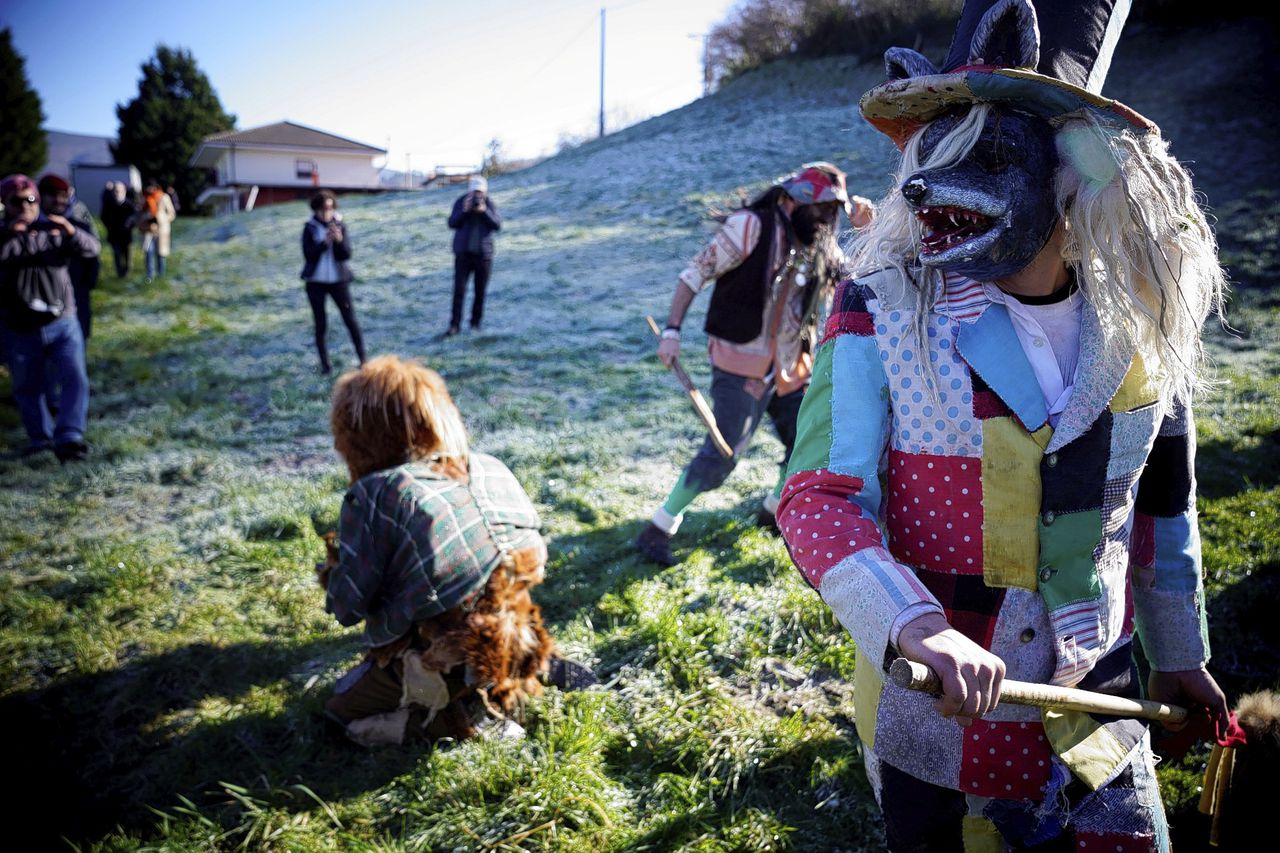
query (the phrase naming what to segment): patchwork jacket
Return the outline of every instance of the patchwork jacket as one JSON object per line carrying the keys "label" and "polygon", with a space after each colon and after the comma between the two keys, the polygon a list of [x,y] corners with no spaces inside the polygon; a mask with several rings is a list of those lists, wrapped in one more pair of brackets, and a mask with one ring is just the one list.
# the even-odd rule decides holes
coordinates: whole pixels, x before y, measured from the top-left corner
{"label": "patchwork jacket", "polygon": [[[894,629],[929,611],[944,613],[951,625],[1005,661],[1008,678],[1137,695],[1130,640],[1136,631],[1155,670],[1193,669],[1208,660],[1194,494],[1194,426],[1186,407],[1163,398],[1135,350],[1105,352],[1099,319],[1085,303],[1074,391],[1055,428],[1049,426],[1045,400],[1004,306],[989,301],[979,283],[950,275],[924,324],[927,346],[916,350],[911,306],[885,305],[880,295],[901,292],[893,271],[840,285],[817,356],[814,376],[799,416],[798,435],[777,517],[794,562],[858,643],[855,688],[859,736],[875,758],[934,784],[980,796],[1029,799],[1042,797],[1053,768],[1064,766],[1096,790],[1124,769],[1146,731],[1140,722],[1006,705],[966,730],[935,712],[932,698],[885,683]],[[925,359],[937,382],[935,395],[925,385]]]}

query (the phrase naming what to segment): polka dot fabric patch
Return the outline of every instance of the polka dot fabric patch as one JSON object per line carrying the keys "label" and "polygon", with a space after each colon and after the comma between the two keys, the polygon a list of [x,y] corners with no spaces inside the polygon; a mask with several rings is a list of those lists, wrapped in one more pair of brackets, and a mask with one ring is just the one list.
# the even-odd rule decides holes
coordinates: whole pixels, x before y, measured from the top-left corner
{"label": "polka dot fabric patch", "polygon": [[1049,780],[1052,751],[1041,724],[1033,722],[993,722],[979,720],[963,731],[960,790],[966,794],[1007,799],[1040,799],[1044,788]]}
{"label": "polka dot fabric patch", "polygon": [[[981,455],[982,439],[981,423],[973,413],[973,392],[969,368],[960,356],[955,343],[958,325],[947,316],[935,316],[927,327],[927,347],[924,353],[918,352],[907,312],[893,311],[877,317],[875,332],[889,390],[893,419],[891,442],[893,447],[906,452],[972,457]],[[927,359],[937,393],[930,394],[926,381],[926,369],[921,359]]]}
{"label": "polka dot fabric patch", "polygon": [[981,574],[983,567],[981,481],[981,461],[975,458],[904,453],[892,450],[889,457],[886,523],[894,556],[909,565],[962,574]]}
{"label": "polka dot fabric patch", "polygon": [[860,549],[880,547],[881,543],[880,531],[873,518],[868,517],[851,498],[862,490],[863,482],[859,477],[836,477],[823,470],[794,474],[787,482],[780,501],[778,521],[794,562],[811,585],[819,588],[824,574],[846,557]]}

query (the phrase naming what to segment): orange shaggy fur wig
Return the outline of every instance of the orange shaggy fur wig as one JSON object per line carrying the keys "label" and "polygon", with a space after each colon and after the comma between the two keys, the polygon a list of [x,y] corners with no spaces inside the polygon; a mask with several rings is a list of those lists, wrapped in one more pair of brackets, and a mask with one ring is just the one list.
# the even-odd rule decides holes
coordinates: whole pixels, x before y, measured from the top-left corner
{"label": "orange shaggy fur wig", "polygon": [[459,415],[440,374],[417,362],[388,355],[370,359],[361,369],[344,374],[334,386],[331,410],[331,425],[335,447],[346,463],[353,482],[370,473],[410,462],[436,457],[450,475],[460,475],[463,480],[467,466],[467,443]]}
{"label": "orange shaggy fur wig", "polygon": [[[441,711],[427,732],[430,737],[467,738],[475,733],[473,717],[466,712],[466,699],[476,695],[492,716],[517,718],[526,700],[543,692],[539,676],[546,671],[555,646],[543,623],[541,611],[529,591],[543,580],[545,551],[536,557],[524,551],[507,555],[482,588],[457,607],[431,619],[415,622],[414,632],[389,645],[370,650],[375,662],[385,668],[401,653],[420,654],[424,669],[442,673],[450,687],[450,704]],[[431,459],[447,476],[466,483],[468,448],[461,420],[440,374],[416,362],[383,355],[338,379],[333,394],[331,421],[335,447],[346,462],[353,482],[368,474],[408,462]],[[317,569],[321,586],[327,585],[328,573],[339,558],[335,534],[325,534],[327,563]]]}

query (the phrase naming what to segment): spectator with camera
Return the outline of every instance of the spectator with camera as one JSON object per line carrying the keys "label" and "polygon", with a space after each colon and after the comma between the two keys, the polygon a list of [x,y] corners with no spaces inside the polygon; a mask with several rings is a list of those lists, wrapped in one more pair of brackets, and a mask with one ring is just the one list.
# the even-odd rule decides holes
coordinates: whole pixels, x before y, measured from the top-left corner
{"label": "spectator with camera", "polygon": [[302,240],[304,262],[301,277],[306,283],[306,292],[314,317],[315,343],[320,361],[320,373],[328,375],[331,371],[327,342],[326,297],[332,298],[350,335],[360,366],[365,363],[366,357],[361,330],[356,318],[349,288],[353,276],[348,265],[352,250],[346,226],[337,210],[336,196],[330,191],[322,190],[312,197],[310,206],[315,215],[304,225]]}
{"label": "spectator with camera", "polygon": [[[0,332],[11,371],[14,397],[29,440],[28,455],[52,449],[61,462],[83,460],[90,453],[85,437],[89,392],[82,333],[76,314],[75,295],[68,267],[73,259],[96,258],[101,247],[91,228],[78,226],[59,213],[41,214],[39,189],[27,175],[14,174],[0,180],[0,193],[5,219],[0,235]],[[45,394],[51,377],[60,388],[55,423]]]}
{"label": "spectator with camera", "polygon": [[475,289],[470,317],[470,328],[474,331],[480,328],[483,317],[484,303],[494,255],[494,233],[501,229],[501,215],[487,192],[487,179],[478,175],[470,178],[468,192],[456,200],[448,220],[448,227],[454,230],[453,249],[455,256],[455,273],[450,324],[443,336],[450,337],[459,333],[468,280],[473,275]]}

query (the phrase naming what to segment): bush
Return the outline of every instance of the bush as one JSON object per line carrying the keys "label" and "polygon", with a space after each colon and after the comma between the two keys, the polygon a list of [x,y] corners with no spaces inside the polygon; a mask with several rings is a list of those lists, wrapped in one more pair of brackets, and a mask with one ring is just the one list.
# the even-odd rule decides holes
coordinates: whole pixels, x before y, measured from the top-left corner
{"label": "bush", "polygon": [[961,0],[925,0],[907,4],[896,0],[743,0],[708,34],[704,62],[710,80],[716,86],[748,70],[785,56],[812,57],[852,54],[864,59],[876,59],[892,44],[920,48],[927,43],[941,52],[947,45],[962,4]]}

